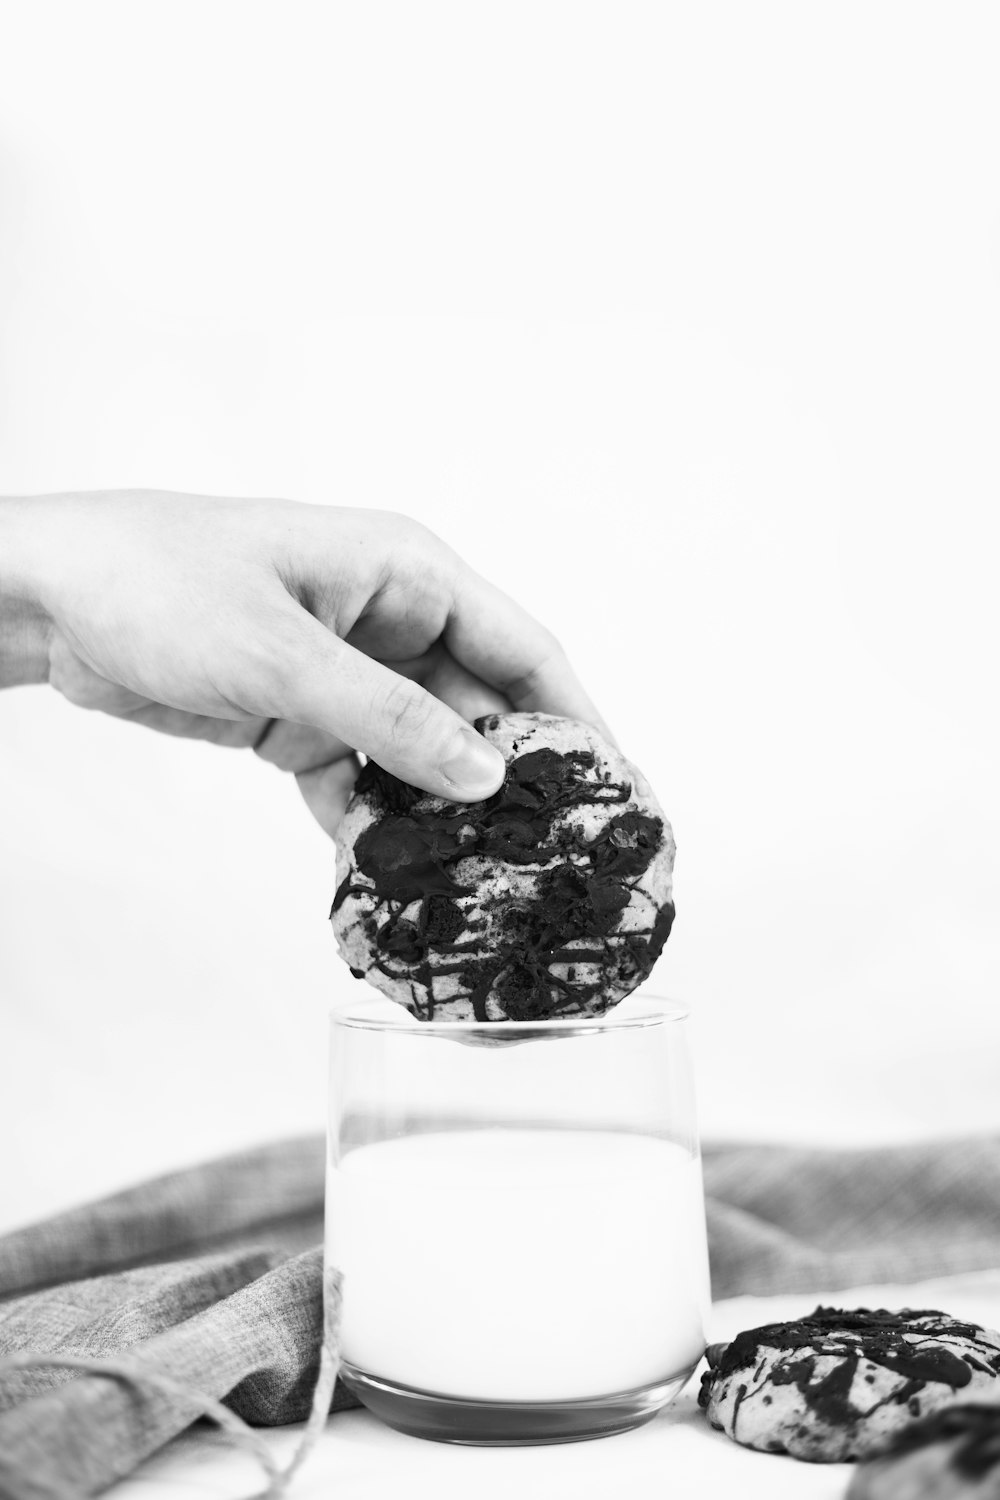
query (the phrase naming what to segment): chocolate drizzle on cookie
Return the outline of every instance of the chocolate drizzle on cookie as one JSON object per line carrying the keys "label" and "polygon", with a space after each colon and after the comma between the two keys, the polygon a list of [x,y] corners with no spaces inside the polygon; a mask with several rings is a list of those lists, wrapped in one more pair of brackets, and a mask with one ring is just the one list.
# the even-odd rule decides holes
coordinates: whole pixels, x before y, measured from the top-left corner
{"label": "chocolate drizzle on cookie", "polygon": [[947,1407],[920,1421],[912,1423],[895,1436],[877,1458],[889,1460],[907,1455],[933,1444],[950,1444],[949,1465],[956,1473],[971,1479],[980,1479],[992,1472],[1000,1473],[1000,1403],[975,1403],[969,1402]]}
{"label": "chocolate drizzle on cookie", "polygon": [[[375,964],[387,977],[409,979],[414,1012],[426,1020],[434,1017],[434,978],[455,975],[478,1020],[488,1020],[487,997],[511,1020],[526,1021],[597,1008],[604,985],[585,966],[613,967],[631,988],[647,976],[668,937],[675,909],[667,902],[646,931],[622,931],[619,924],[634,889],[662,844],[663,820],[629,805],[633,787],[600,771],[593,751],[560,752],[545,747],[514,755],[500,789],[486,801],[468,805],[445,804],[369,762],[358,779],[357,794],[368,796],[376,817],[356,840],[353,872],[341,883],[334,901],[334,912],[353,893],[375,898],[375,911],[363,920]],[[483,893],[461,882],[461,863],[475,855],[495,866],[538,871],[531,900],[496,896],[484,911]],[[615,808],[589,838],[564,813],[597,806]]]}
{"label": "chocolate drizzle on cookie", "polygon": [[[801,1358],[777,1363],[767,1376],[771,1386],[795,1385],[804,1406],[823,1422],[841,1427],[853,1424],[863,1415],[850,1398],[858,1366],[867,1361],[901,1377],[901,1383],[886,1400],[919,1409],[919,1394],[930,1381],[944,1384],[956,1391],[969,1385],[974,1371],[1000,1377],[1000,1352],[981,1342],[982,1330],[933,1310],[890,1312],[882,1309],[845,1311],[819,1306],[811,1316],[797,1321],[764,1326],[742,1333],[719,1353],[713,1367],[703,1377],[699,1403],[707,1406],[714,1382],[755,1369],[769,1351],[801,1351]],[[837,1361],[819,1373],[818,1362],[834,1355]],[[966,1342],[960,1353],[944,1343]]]}

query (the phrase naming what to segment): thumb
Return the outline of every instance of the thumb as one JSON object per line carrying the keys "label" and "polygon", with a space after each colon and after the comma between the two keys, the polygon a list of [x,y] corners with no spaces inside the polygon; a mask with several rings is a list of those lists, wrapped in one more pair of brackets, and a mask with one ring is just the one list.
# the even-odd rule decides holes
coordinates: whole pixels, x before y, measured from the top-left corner
{"label": "thumb", "polygon": [[418,685],[345,643],[300,606],[292,605],[271,637],[268,666],[246,706],[262,715],[307,724],[338,737],[401,779],[434,794],[458,801],[480,801],[499,789],[505,773],[504,757],[447,705]]}

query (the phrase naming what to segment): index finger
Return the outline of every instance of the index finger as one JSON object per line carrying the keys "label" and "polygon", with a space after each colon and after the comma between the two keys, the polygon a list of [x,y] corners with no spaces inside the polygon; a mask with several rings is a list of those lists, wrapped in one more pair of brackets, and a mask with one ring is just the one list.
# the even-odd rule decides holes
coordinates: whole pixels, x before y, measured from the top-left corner
{"label": "index finger", "polygon": [[551,632],[508,595],[474,571],[464,568],[455,585],[455,602],[444,631],[444,641],[452,655],[468,669],[505,695],[517,710],[549,713],[590,723],[615,744],[613,735],[574,671],[560,643]]}

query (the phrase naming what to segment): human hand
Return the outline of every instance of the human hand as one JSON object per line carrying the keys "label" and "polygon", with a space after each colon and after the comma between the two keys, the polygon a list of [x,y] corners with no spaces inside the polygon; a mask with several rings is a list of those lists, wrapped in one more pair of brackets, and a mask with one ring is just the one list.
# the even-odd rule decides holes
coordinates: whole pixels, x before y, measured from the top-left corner
{"label": "human hand", "polygon": [[478,575],[428,529],[399,514],[271,501],[237,501],[142,491],[49,496],[0,503],[0,526],[6,526],[5,596],[20,603],[19,674],[6,680],[47,680],[71,702],[174,734],[246,748],[296,776],[304,798],[323,827],[332,834],[349,798],[359,750],[408,782],[457,801],[479,800],[497,789],[505,772],[501,755],[469,726],[481,714],[512,708],[560,713],[605,728],[554,637],[509,597]]}

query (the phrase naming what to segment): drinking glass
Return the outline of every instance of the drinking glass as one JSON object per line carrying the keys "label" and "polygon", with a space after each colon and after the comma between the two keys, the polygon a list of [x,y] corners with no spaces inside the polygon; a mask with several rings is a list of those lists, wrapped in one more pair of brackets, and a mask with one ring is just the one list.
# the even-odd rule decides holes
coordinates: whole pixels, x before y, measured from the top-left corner
{"label": "drinking glass", "polygon": [[635,1427],[668,1406],[703,1354],[708,1275],[705,1222],[685,1010],[669,1000],[640,993],[600,1017],[523,1023],[423,1022],[376,994],[333,1014],[326,1254],[343,1275],[342,1377],[364,1404],[392,1427],[425,1438],[475,1444],[532,1444],[598,1437]]}

